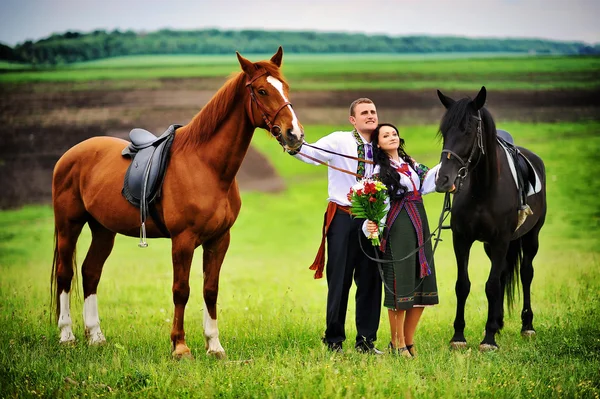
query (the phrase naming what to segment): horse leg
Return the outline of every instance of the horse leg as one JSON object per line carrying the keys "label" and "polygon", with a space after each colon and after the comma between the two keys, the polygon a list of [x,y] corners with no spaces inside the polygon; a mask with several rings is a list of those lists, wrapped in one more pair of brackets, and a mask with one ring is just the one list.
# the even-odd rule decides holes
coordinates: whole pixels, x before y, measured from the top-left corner
{"label": "horse leg", "polygon": [[[507,280],[508,280],[505,276],[506,270],[504,270],[501,274],[500,282],[501,286],[501,292],[503,293],[507,292],[505,290]],[[483,245],[485,253],[490,261],[491,263],[492,261],[491,247],[489,243],[484,243]],[[503,320],[504,314],[503,308],[502,306],[501,312],[500,319]]]}
{"label": "horse leg", "polygon": [[60,332],[60,343],[66,344],[73,343],[77,340],[72,331],[72,320],[70,314],[70,299],[71,283],[75,272],[74,267],[76,267],[76,243],[83,227],[84,223],[69,223],[68,226],[62,226],[56,230],[55,267],[54,278],[55,278],[58,327]]}
{"label": "horse leg", "polygon": [[191,352],[185,341],[184,320],[185,307],[189,298],[190,291],[189,278],[192,260],[195,247],[196,237],[190,234],[181,234],[172,238],[173,283],[172,288],[174,308],[174,318],[171,332],[172,356],[176,358],[192,358]]}
{"label": "horse leg", "polygon": [[56,312],[60,334],[60,343],[67,344],[74,343],[76,339],[72,330],[72,320],[70,314],[70,299],[71,283],[76,271],[76,246],[78,238],[86,221],[86,213],[82,203],[68,195],[61,195],[56,189],[57,193],[53,200],[55,219],[55,243],[53,267],[51,284],[54,288],[54,300],[56,304]]}
{"label": "horse leg", "polygon": [[508,242],[501,242],[490,246],[490,256],[492,264],[490,274],[486,283],[486,294],[488,301],[488,317],[487,319],[484,338],[480,344],[480,351],[497,350],[498,346],[495,340],[495,335],[503,326],[503,300],[502,275],[505,271],[506,255],[508,248]]}
{"label": "horse leg", "polygon": [[203,286],[205,304],[204,309],[204,320],[203,324],[206,343],[207,354],[215,356],[217,358],[225,358],[225,350],[221,345],[219,339],[219,333],[217,321],[217,310],[216,306],[218,294],[219,275],[222,264],[230,242],[230,232],[228,231],[219,238],[208,241],[203,244],[203,256],[204,288]]}
{"label": "horse leg", "polygon": [[92,239],[90,247],[82,266],[82,279],[84,294],[83,317],[85,329],[85,335],[89,345],[99,345],[104,344],[106,340],[100,328],[97,303],[97,287],[99,283],[103,267],[105,262],[112,250],[116,233],[105,228],[93,219],[88,224],[92,233]]}
{"label": "horse leg", "polygon": [[541,226],[535,228],[522,237],[523,253],[523,257],[520,271],[523,293],[523,307],[521,315],[522,325],[521,335],[525,337],[534,336],[536,333],[532,323],[534,316],[531,307],[531,293],[530,289],[534,274],[534,271],[532,262],[537,253],[539,246],[539,233]]}
{"label": "horse leg", "polygon": [[455,286],[455,292],[457,300],[457,305],[454,326],[454,335],[449,343],[453,349],[459,349],[466,348],[467,344],[464,334],[465,324],[464,313],[467,298],[470,292],[471,284],[469,278],[468,269],[469,253],[473,242],[457,235],[453,233],[453,243],[455,255],[457,263],[457,280]]}

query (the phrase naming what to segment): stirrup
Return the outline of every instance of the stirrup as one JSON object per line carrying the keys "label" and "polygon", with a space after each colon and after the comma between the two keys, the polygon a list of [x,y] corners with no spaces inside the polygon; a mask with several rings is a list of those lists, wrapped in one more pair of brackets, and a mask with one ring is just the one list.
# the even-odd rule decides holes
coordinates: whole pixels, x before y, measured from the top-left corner
{"label": "stirrup", "polygon": [[146,241],[146,235],[145,222],[143,222],[140,229],[140,242],[137,247],[144,248],[148,247],[148,245]]}
{"label": "stirrup", "polygon": [[521,208],[518,212],[518,223],[516,228],[515,231],[519,229],[529,215],[533,215],[533,212],[528,204],[524,204],[526,205],[521,206]]}

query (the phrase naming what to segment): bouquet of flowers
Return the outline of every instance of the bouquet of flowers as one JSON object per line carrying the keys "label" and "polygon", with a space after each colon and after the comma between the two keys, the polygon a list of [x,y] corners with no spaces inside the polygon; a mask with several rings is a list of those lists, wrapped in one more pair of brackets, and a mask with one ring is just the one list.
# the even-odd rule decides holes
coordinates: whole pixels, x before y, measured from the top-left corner
{"label": "bouquet of flowers", "polygon": [[368,178],[364,178],[352,186],[348,195],[351,203],[351,213],[356,218],[364,218],[375,222],[379,227],[377,232],[371,233],[368,237],[374,246],[380,246],[379,236],[384,227],[379,225],[386,213],[386,204],[388,197],[387,188],[382,182]]}

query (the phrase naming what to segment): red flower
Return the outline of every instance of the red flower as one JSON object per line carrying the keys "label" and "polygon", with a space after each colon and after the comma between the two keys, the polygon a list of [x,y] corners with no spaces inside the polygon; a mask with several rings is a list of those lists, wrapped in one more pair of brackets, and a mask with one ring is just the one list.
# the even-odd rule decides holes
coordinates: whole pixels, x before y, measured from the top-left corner
{"label": "red flower", "polygon": [[373,196],[372,196],[369,198],[369,202],[373,203],[377,201],[377,198]]}
{"label": "red flower", "polygon": [[375,186],[375,184],[370,182],[367,182],[364,184],[365,188],[365,193],[368,194],[374,194],[377,192]]}

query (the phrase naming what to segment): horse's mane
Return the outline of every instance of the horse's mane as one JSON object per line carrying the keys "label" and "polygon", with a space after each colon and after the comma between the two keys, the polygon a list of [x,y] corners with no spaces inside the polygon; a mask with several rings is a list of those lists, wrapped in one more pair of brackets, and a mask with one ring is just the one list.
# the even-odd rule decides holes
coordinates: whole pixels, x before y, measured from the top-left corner
{"label": "horse's mane", "polygon": [[[495,123],[491,114],[484,106],[480,110],[480,115],[482,120],[483,138],[483,144],[485,155],[481,155],[478,166],[473,172],[478,187],[487,188],[493,182],[497,180],[498,170],[496,148],[497,135]],[[472,98],[466,97],[455,102],[447,111],[441,121],[438,134],[443,138],[456,128],[459,132],[469,131],[471,135],[476,135],[477,124],[477,120],[471,117],[473,115]],[[477,162],[479,155],[475,155],[473,162]]]}
{"label": "horse's mane", "polygon": [[[246,75],[243,71],[234,74],[191,121],[186,127],[189,131],[182,139],[181,144],[183,147],[192,146],[196,146],[207,141],[211,136],[215,132],[230,113],[234,105],[246,107],[246,102],[242,102],[241,97],[245,96]],[[269,61],[261,61],[254,64],[257,69],[264,68],[268,74],[276,78],[286,85],[284,80],[278,67]]]}

